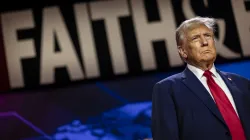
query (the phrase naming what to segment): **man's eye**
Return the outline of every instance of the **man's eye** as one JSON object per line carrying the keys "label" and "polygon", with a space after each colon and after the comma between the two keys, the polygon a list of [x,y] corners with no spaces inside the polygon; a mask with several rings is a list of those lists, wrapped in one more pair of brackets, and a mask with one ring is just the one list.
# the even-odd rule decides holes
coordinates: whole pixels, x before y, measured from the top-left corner
{"label": "man's eye", "polygon": [[207,37],[211,37],[211,35],[209,34],[204,35]]}
{"label": "man's eye", "polygon": [[192,40],[195,40],[199,38],[196,36],[197,37],[193,37]]}

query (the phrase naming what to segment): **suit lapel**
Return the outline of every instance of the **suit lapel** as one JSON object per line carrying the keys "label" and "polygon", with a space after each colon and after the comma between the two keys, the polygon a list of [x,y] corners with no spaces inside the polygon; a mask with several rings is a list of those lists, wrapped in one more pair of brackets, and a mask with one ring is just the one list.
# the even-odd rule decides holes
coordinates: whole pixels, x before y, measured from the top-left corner
{"label": "suit lapel", "polygon": [[187,68],[186,68],[183,73],[182,78],[183,83],[197,96],[210,111],[226,126],[225,122],[222,117],[215,103],[209,93],[206,89],[193,73]]}
{"label": "suit lapel", "polygon": [[236,85],[233,81],[231,77],[226,74],[221,72],[218,69],[217,71],[220,75],[230,91],[234,100],[235,104],[237,108],[237,111],[239,108],[239,112],[241,108],[245,108],[242,105],[242,95],[243,95],[241,91],[238,89]]}

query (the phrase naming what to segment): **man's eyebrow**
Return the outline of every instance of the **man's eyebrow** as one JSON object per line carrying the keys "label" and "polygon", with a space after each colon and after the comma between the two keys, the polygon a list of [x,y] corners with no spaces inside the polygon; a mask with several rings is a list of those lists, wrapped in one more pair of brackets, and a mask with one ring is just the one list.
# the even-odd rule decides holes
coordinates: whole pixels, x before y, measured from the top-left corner
{"label": "man's eyebrow", "polygon": [[196,34],[191,34],[190,38],[191,36],[191,38],[200,36],[200,34],[194,33]]}

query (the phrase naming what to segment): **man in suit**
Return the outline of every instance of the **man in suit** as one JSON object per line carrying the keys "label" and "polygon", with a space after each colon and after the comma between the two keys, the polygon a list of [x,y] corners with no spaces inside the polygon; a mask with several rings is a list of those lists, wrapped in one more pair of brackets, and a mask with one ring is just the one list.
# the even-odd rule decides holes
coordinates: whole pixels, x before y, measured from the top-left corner
{"label": "man in suit", "polygon": [[213,18],[200,17],[196,17],[185,21],[176,29],[176,40],[179,54],[183,61],[185,61],[187,65],[184,71],[166,78],[156,83],[153,90],[152,103],[152,134],[154,140],[250,140],[250,80],[236,74],[221,71],[214,67],[214,62],[216,59],[216,51],[214,35],[214,26],[215,22]]}

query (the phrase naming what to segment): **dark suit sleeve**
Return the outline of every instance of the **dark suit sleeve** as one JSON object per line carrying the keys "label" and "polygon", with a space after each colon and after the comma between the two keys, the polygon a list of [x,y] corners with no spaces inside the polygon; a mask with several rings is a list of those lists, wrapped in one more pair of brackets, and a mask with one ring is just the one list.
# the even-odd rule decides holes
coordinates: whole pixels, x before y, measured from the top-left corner
{"label": "dark suit sleeve", "polygon": [[[170,87],[162,86],[160,84],[156,84],[154,87],[153,91],[152,100],[152,132],[153,140],[179,140],[179,132],[178,128],[177,117],[174,102],[172,98],[171,93],[172,92]],[[160,89],[163,88],[165,89]]]}

